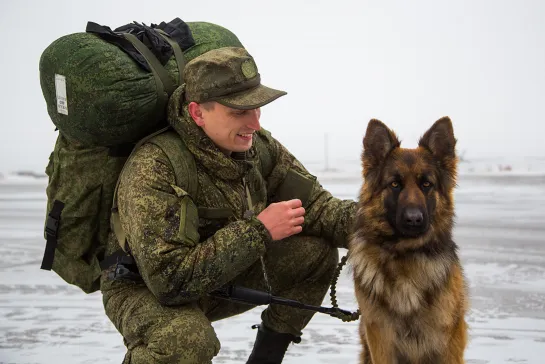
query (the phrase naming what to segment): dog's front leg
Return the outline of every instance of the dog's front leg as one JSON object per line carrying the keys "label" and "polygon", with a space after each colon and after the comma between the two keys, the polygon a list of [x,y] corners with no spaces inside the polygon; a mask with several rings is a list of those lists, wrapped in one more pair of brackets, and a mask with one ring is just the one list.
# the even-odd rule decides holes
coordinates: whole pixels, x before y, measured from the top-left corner
{"label": "dog's front leg", "polygon": [[367,344],[371,354],[372,364],[397,364],[395,354],[396,351],[393,345],[394,340],[393,333],[389,330],[381,327],[376,323],[370,323],[365,325],[365,333]]}
{"label": "dog's front leg", "polygon": [[452,336],[449,343],[444,356],[444,363],[453,364],[465,364],[464,355],[465,348],[467,344],[467,324],[462,316],[458,321],[452,332]]}

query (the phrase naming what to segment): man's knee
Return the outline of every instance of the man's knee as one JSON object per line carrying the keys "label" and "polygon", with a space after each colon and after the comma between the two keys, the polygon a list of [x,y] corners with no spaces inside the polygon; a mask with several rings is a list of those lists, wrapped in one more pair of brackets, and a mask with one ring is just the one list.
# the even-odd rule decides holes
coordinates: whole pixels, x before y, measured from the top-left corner
{"label": "man's knee", "polygon": [[211,363],[213,358],[217,355],[220,349],[220,343],[211,325],[203,325],[199,322],[193,322],[185,317],[176,317],[162,326],[151,327],[147,343],[143,343],[130,350],[131,364],[147,363],[168,364]]}
{"label": "man's knee", "polygon": [[300,250],[299,256],[302,258],[305,257],[311,262],[316,263],[310,265],[322,265],[325,270],[334,269],[339,261],[338,249],[334,247],[331,243],[322,237],[306,236],[299,235],[291,238],[292,240],[291,245],[296,249]]}
{"label": "man's knee", "polygon": [[211,363],[212,359],[220,351],[220,344],[212,325],[200,308],[195,305],[189,305],[170,307],[161,305],[146,287],[140,286],[128,286],[111,294],[105,305],[105,311],[123,336],[128,350],[127,356],[124,363],[138,364],[143,363],[159,363],[164,364],[177,363]]}
{"label": "man's knee", "polygon": [[319,246],[319,249],[316,249],[316,253],[312,257],[311,259],[314,259],[315,272],[314,276],[318,277],[323,278],[329,282],[332,277],[334,272],[338,265],[339,261],[339,256],[338,249],[335,247],[328,241],[322,238],[318,238],[312,237],[311,239],[315,240],[314,246],[315,245]]}
{"label": "man's knee", "polygon": [[282,280],[288,278],[283,275],[289,275],[296,279],[308,280],[329,279],[333,274],[339,262],[339,258],[338,249],[325,239],[318,237],[300,235],[296,235],[279,242],[273,242],[267,249],[267,254],[271,265],[275,267]]}
{"label": "man's knee", "polygon": [[158,363],[210,363],[220,350],[220,343],[211,325],[204,325],[200,322],[194,322],[183,317],[179,317],[173,319],[169,324],[157,329],[151,336],[148,345],[148,350],[152,353],[159,359]]}

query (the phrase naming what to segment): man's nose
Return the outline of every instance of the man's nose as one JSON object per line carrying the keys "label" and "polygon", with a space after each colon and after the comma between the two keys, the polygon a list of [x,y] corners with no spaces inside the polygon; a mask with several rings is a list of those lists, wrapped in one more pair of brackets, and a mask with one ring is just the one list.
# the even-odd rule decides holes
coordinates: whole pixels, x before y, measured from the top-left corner
{"label": "man's nose", "polygon": [[248,127],[249,127],[255,130],[260,130],[260,118],[261,112],[259,108],[258,109],[254,109],[250,111],[249,116]]}

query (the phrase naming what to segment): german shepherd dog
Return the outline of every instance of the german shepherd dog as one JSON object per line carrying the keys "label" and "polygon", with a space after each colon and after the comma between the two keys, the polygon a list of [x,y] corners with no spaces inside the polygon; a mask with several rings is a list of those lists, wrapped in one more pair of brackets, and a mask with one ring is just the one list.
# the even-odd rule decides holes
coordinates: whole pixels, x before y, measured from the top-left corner
{"label": "german shepherd dog", "polygon": [[355,224],[349,247],[349,261],[352,269],[356,296],[361,314],[359,329],[362,348],[360,360],[361,364],[453,364],[464,363],[464,352],[467,341],[467,325],[465,319],[467,307],[467,285],[457,253],[457,246],[452,238],[454,211],[453,190],[456,184],[458,158],[455,151],[456,142],[451,121],[447,116],[435,121],[431,128],[421,137],[417,149],[402,149],[397,136],[383,122],[374,119],[369,122],[363,141],[362,164],[364,181],[360,191]]}

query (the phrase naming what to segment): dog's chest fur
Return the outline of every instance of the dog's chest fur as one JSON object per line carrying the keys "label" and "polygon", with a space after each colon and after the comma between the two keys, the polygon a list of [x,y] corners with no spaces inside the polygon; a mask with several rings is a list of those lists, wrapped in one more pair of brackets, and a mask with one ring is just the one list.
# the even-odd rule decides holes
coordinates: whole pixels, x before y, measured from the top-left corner
{"label": "dog's chest fur", "polygon": [[358,286],[357,293],[358,302],[362,310],[362,321],[366,324],[376,323],[383,330],[388,331],[388,336],[397,338],[396,342],[401,342],[407,348],[399,348],[404,352],[415,352],[416,346],[430,350],[435,349],[444,342],[444,338],[429,336],[428,332],[437,332],[437,328],[450,326],[455,318],[451,315],[456,303],[451,301],[448,294],[442,294],[449,283],[449,277],[454,263],[448,255],[431,256],[423,254],[415,254],[408,256],[395,257],[377,247],[371,247],[363,243],[353,245],[350,255],[354,278],[354,284]]}

